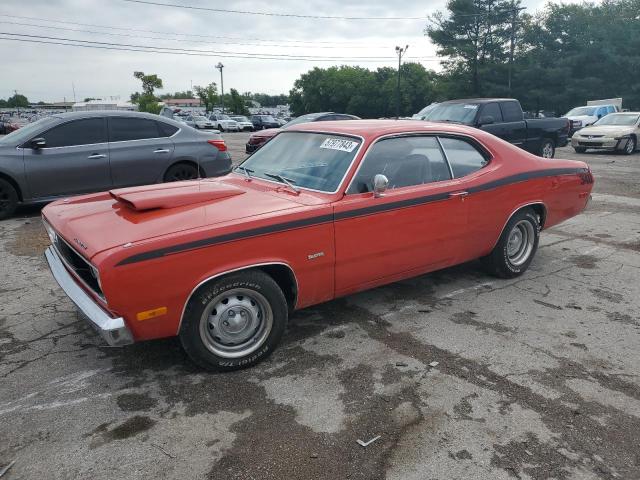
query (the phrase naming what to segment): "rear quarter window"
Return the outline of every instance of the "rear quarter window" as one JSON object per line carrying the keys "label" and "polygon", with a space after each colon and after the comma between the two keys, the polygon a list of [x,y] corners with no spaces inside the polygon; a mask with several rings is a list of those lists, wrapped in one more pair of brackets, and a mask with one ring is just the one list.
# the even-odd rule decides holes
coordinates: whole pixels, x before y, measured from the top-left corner
{"label": "rear quarter window", "polygon": [[464,140],[455,138],[440,138],[441,143],[452,170],[454,177],[459,178],[473,173],[483,168],[488,163],[488,159],[474,146],[470,143]]}

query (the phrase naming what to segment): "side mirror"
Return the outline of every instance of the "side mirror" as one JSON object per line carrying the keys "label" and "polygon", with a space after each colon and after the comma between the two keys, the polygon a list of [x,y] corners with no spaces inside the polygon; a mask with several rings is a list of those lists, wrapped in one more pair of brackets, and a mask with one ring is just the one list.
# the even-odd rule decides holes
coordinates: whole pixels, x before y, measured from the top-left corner
{"label": "side mirror", "polygon": [[494,117],[489,115],[485,116],[480,117],[479,122],[479,126],[487,125],[489,124],[493,124],[495,121]]}
{"label": "side mirror", "polygon": [[384,196],[384,192],[386,191],[389,181],[387,177],[382,174],[377,174],[374,178],[373,185],[373,189],[374,197],[378,198]]}
{"label": "side mirror", "polygon": [[46,147],[46,140],[43,138],[38,137],[40,138],[31,139],[30,145],[32,149],[40,149]]}

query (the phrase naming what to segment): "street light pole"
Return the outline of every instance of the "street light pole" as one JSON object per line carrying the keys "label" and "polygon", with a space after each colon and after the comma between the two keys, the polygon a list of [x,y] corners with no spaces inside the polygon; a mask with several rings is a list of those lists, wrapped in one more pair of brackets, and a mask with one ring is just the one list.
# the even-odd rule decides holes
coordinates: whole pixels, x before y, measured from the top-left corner
{"label": "street light pole", "polygon": [[407,44],[404,48],[398,46],[394,47],[398,56],[398,68],[397,77],[396,98],[396,119],[399,119],[400,111],[400,73],[402,56],[405,54],[409,47]]}
{"label": "street light pole", "polygon": [[223,74],[223,70],[224,66],[220,61],[216,66],[215,68],[219,69],[221,78],[221,97],[222,111],[223,115],[225,110],[224,105],[224,91]]}

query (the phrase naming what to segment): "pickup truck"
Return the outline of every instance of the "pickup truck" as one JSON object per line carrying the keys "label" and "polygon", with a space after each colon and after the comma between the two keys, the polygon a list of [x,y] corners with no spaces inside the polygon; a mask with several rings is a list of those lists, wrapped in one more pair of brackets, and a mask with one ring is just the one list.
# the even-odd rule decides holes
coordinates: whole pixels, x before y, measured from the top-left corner
{"label": "pickup truck", "polygon": [[556,118],[524,119],[523,111],[518,100],[505,98],[483,98],[479,99],[467,99],[446,101],[439,104],[426,116],[425,121],[436,122],[456,123],[472,126],[488,132],[536,155],[546,158],[553,158],[555,154],[555,148],[567,145],[570,126],[569,120],[565,118]]}

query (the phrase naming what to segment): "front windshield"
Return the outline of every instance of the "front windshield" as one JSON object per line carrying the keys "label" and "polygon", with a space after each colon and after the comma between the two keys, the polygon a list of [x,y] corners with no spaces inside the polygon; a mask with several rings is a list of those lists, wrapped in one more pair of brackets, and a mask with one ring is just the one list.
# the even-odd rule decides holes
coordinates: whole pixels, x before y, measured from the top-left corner
{"label": "front windshield", "polygon": [[600,126],[604,125],[627,126],[633,126],[638,122],[640,115],[636,114],[610,114],[605,116],[593,124]]}
{"label": "front windshield", "polygon": [[246,168],[251,176],[272,181],[280,181],[274,175],[282,176],[296,187],[311,189],[329,193],[336,192],[356,154],[361,141],[357,138],[331,134],[298,132],[284,132],[275,137],[241,164],[241,168],[236,168],[235,172],[244,176]]}
{"label": "front windshield", "polygon": [[576,116],[593,116],[595,113],[596,107],[578,107],[569,111],[565,116],[565,117]]}
{"label": "front windshield", "polygon": [[234,120],[240,122],[249,122],[248,118],[244,116],[233,116],[235,117],[230,117]]}
{"label": "front windshield", "polygon": [[194,117],[195,120],[200,121],[208,121],[208,119],[206,117],[202,116],[198,116]]}
{"label": "front windshield", "polygon": [[17,130],[1,138],[0,139],[0,144],[20,144],[28,140],[38,133],[37,132],[45,129],[50,125],[56,122],[55,117],[45,117],[35,122],[28,124]]}
{"label": "front windshield", "polygon": [[272,116],[268,115],[265,115],[260,117],[263,121],[270,122],[275,122],[275,120]]}
{"label": "front windshield", "polygon": [[283,128],[287,128],[294,125],[311,122],[313,121],[321,115],[319,114],[305,114],[307,115],[303,115],[291,120],[283,126]]}
{"label": "front windshield", "polygon": [[432,111],[426,116],[425,120],[430,121],[441,121],[468,124],[472,124],[478,109],[478,104],[451,103],[453,104],[440,104],[434,107]]}

